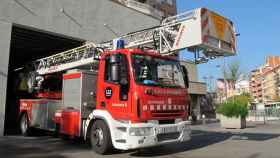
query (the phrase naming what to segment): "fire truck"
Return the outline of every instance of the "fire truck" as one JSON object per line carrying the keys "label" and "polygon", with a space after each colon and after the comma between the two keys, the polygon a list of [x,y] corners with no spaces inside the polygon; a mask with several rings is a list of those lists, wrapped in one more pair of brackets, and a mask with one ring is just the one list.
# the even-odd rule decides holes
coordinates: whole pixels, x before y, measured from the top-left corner
{"label": "fire truck", "polygon": [[81,137],[90,142],[94,151],[100,154],[108,152],[113,148],[124,150],[148,147],[169,143],[186,141],[190,139],[190,122],[188,118],[190,101],[188,97],[188,77],[187,70],[180,65],[178,54],[180,50],[186,49],[194,55],[194,59],[197,64],[219,57],[231,56],[236,54],[236,37],[233,24],[230,20],[205,8],[199,8],[164,19],[159,26],[127,34],[107,42],[97,44],[89,42],[82,46],[34,61],[30,70],[33,99],[21,98],[19,107],[20,111],[19,121],[22,134],[29,135],[34,128],[42,129],[55,132],[72,138]]}

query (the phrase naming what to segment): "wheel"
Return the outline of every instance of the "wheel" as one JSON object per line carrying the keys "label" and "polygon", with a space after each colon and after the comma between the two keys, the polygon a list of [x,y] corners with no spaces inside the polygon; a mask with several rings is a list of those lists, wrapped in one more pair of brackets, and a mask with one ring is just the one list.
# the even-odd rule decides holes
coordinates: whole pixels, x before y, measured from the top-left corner
{"label": "wheel", "polygon": [[25,136],[29,136],[31,134],[30,125],[28,119],[28,117],[26,113],[24,113],[21,117],[20,122],[20,126],[21,134]]}
{"label": "wheel", "polygon": [[90,139],[91,145],[93,149],[96,153],[103,154],[105,154],[111,151],[113,147],[112,144],[110,131],[108,127],[105,122],[101,120],[98,120],[94,122],[91,128]]}

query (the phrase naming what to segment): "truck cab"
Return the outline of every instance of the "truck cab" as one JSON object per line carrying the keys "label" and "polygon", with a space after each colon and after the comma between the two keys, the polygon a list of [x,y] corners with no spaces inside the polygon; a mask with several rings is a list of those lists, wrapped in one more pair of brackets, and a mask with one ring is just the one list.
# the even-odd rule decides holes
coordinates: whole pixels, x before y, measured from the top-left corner
{"label": "truck cab", "polygon": [[[97,119],[106,120],[105,122],[110,130],[112,145],[116,148],[125,150],[130,149],[152,146],[172,142],[190,140],[190,135],[189,122],[187,120],[188,115],[189,103],[186,83],[184,78],[185,76],[177,58],[173,56],[162,56],[155,52],[147,51],[143,51],[139,49],[121,49],[115,51],[104,53],[101,57],[99,65],[99,72],[97,83],[96,110],[92,113],[92,120]],[[100,134],[89,134],[93,145],[96,141],[98,142],[103,139],[104,133]],[[94,150],[99,150],[100,146],[94,145]],[[94,127],[94,120],[89,126]],[[94,131],[93,127],[92,133],[101,133]]]}
{"label": "truck cab", "polygon": [[176,57],[163,57],[154,52],[145,52],[135,49],[125,49],[123,50],[119,50],[108,53],[104,53],[100,61],[98,81],[97,90],[97,109],[104,109],[108,110],[114,119],[123,120],[129,120],[133,123],[146,122],[152,120],[158,120],[160,123],[168,120],[171,122],[178,118],[185,119],[187,116],[188,105],[187,88],[184,79],[184,75],[179,63],[176,59]]}

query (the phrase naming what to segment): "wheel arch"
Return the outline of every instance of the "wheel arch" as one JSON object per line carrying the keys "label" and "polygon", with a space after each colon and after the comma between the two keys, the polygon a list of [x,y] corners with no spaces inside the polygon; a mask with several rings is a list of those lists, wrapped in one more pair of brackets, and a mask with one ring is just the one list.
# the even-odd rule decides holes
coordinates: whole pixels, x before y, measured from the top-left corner
{"label": "wheel arch", "polygon": [[104,121],[107,125],[108,127],[108,124],[106,120],[102,117],[96,117],[91,119],[86,131],[85,140],[88,140],[90,137],[90,131],[92,130],[89,130],[93,127],[92,126],[94,123],[95,122],[98,120]]}
{"label": "wheel arch", "polygon": [[104,121],[108,127],[109,129],[110,134],[113,147],[117,148],[116,147],[116,145],[117,145],[115,140],[114,131],[115,125],[115,121],[109,112],[105,110],[101,110],[97,109],[99,110],[95,110],[91,113],[86,121],[84,128],[84,140],[88,140],[90,132],[90,129],[95,121],[100,120]]}
{"label": "wheel arch", "polygon": [[94,110],[89,116],[86,122],[84,132],[84,138],[86,141],[89,137],[90,130],[92,126],[95,121],[100,120],[104,121],[108,127],[110,131],[111,134],[112,123],[111,119],[112,119],[111,115],[106,111],[102,110]]}
{"label": "wheel arch", "polygon": [[[22,135],[26,136],[30,136],[32,133],[31,129],[29,128],[31,128],[30,124],[31,126],[30,116],[27,115],[29,115],[27,110],[24,110],[20,112],[18,119],[18,127]],[[22,128],[23,119],[26,120],[27,120],[27,126],[24,128]]]}

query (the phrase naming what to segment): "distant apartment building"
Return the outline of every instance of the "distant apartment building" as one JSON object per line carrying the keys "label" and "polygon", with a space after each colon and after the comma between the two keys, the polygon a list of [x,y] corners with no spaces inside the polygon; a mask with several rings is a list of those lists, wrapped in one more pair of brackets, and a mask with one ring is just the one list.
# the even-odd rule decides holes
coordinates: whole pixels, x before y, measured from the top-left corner
{"label": "distant apartment building", "polygon": [[279,94],[279,76],[280,56],[268,56],[266,60],[266,63],[255,70],[251,71],[250,80],[250,92],[253,97],[255,102],[272,102],[276,100],[278,98]]}
{"label": "distant apartment building", "polygon": [[262,81],[263,89],[263,102],[273,102],[277,100],[280,96],[279,89],[280,91],[280,65],[278,65],[278,66],[271,69],[264,73],[263,82]]}
{"label": "distant apartment building", "polygon": [[159,19],[162,19],[166,17],[171,16],[176,14],[176,0],[112,0],[118,2],[128,7],[136,10],[149,15],[155,17]]}
{"label": "distant apartment building", "polygon": [[262,102],[263,100],[262,87],[262,83],[263,77],[262,68],[258,68],[260,69],[256,69],[252,71],[251,70],[250,83],[250,93],[254,100],[254,102]]}
{"label": "distant apartment building", "polygon": [[280,56],[268,56],[266,60],[266,65],[264,65],[265,67],[269,69],[277,67],[279,64],[280,66]]}

